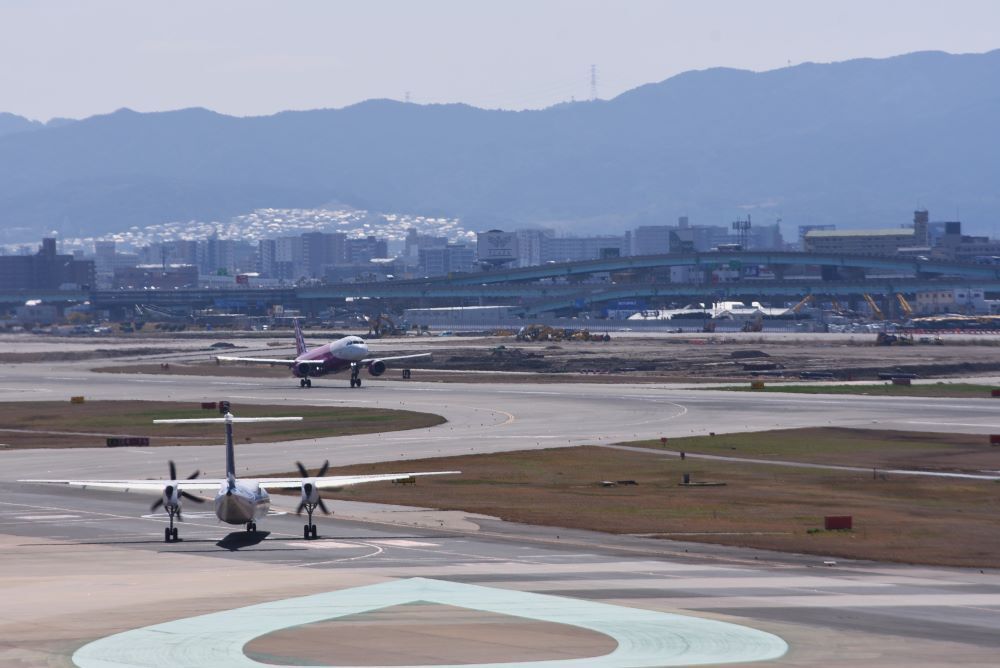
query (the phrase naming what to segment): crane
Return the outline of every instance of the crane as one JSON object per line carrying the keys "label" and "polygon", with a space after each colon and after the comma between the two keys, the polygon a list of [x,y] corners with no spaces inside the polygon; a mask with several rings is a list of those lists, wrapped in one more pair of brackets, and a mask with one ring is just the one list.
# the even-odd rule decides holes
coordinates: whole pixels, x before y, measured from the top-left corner
{"label": "crane", "polygon": [[871,310],[873,319],[878,320],[885,320],[885,315],[881,309],[875,301],[868,293],[864,293],[863,296]]}
{"label": "crane", "polygon": [[804,297],[796,304],[789,309],[791,313],[797,313],[808,304],[814,301],[814,295],[810,294]]}
{"label": "crane", "polygon": [[906,318],[913,318],[913,310],[911,306],[908,301],[902,293],[896,293],[896,297],[899,304]]}

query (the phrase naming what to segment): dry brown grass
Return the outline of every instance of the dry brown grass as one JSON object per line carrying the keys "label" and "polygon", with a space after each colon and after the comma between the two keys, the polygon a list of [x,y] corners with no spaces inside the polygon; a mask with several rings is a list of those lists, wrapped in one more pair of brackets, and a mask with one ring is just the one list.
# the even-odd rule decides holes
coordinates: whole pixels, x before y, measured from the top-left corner
{"label": "dry brown grass", "polygon": [[[990,445],[988,435],[818,427],[716,435],[712,437],[705,436],[670,438],[666,446],[669,450],[715,455],[867,467],[975,472],[1000,469],[1000,447]],[[625,444],[662,450],[663,446],[659,440],[645,440]]]}
{"label": "dry brown grass", "polygon": [[[9,449],[38,448],[96,447],[106,446],[106,438],[114,436],[132,436],[149,437],[151,445],[195,445],[216,444],[225,440],[219,424],[171,425],[153,425],[153,419],[220,417],[217,411],[200,409],[200,404],[191,402],[118,401],[88,401],[82,404],[66,402],[0,402],[0,441]],[[245,417],[268,416],[303,416],[302,422],[268,423],[240,425],[237,437],[240,442],[269,442],[422,428],[444,423],[444,418],[434,414],[397,410],[343,407],[233,405],[234,414]]]}
{"label": "dry brown grass", "polygon": [[[959,566],[1000,567],[1000,486],[996,483],[896,476],[874,481],[871,475],[668,458],[658,455],[592,446],[422,460],[406,464],[414,470],[458,469],[463,475],[420,479],[416,485],[369,485],[345,489],[335,498],[462,510],[500,517],[508,521],[619,533],[656,534],[667,538],[855,558]],[[808,533],[823,526],[824,515],[853,515],[855,531]],[[371,473],[398,470],[399,462],[346,467],[337,473]],[[726,487],[679,487],[682,473],[690,473],[695,481],[723,481]],[[601,487],[600,480],[636,480],[636,486]]]}

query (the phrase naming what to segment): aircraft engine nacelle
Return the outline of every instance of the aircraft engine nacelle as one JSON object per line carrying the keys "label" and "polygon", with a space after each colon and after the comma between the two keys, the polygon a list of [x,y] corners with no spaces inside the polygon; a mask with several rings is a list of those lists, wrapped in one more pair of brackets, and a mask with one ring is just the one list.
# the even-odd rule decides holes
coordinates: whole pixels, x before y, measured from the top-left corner
{"label": "aircraft engine nacelle", "polygon": [[319,499],[319,492],[314,483],[308,480],[302,482],[301,495],[302,503],[317,504]]}
{"label": "aircraft engine nacelle", "polygon": [[368,370],[371,375],[376,377],[382,375],[386,370],[386,363],[380,360],[376,360],[369,365]]}
{"label": "aircraft engine nacelle", "polygon": [[297,370],[299,375],[303,377],[309,376],[311,371],[311,365],[302,363],[302,364],[297,365]]}
{"label": "aircraft engine nacelle", "polygon": [[180,493],[178,488],[173,485],[166,485],[163,491],[163,504],[167,507],[179,507],[180,503]]}

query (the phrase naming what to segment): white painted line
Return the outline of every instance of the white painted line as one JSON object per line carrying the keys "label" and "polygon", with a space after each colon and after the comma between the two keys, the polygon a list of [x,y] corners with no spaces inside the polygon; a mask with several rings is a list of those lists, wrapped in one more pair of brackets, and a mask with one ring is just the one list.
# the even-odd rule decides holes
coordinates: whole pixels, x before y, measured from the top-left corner
{"label": "white painted line", "polygon": [[25,515],[17,516],[13,519],[22,520],[39,521],[52,520],[79,519],[80,515],[58,514],[53,514],[49,515]]}
{"label": "white painted line", "polygon": [[295,543],[288,543],[289,546],[296,547],[303,547],[311,549],[355,549],[365,547],[365,546],[353,543],[333,541],[328,541],[309,542]]}
{"label": "white painted line", "polygon": [[[714,620],[575,599],[420,578],[411,578],[315,595],[286,599],[168,622],[121,633],[92,642],[76,651],[72,658],[78,668],[98,668],[140,666],[148,668],[170,668],[211,665],[217,668],[248,668],[262,666],[242,653],[245,645],[257,637],[291,627],[351,616],[419,601],[539,621],[567,624],[605,634],[618,642],[615,650],[604,656],[530,663],[548,668],[589,668],[674,666],[757,661],[780,658],[789,648],[780,637],[744,626]],[[475,665],[502,668],[526,665],[505,662]]]}
{"label": "white painted line", "polygon": [[372,540],[371,543],[387,546],[402,547],[439,547],[440,544],[401,539],[387,539],[383,540]]}

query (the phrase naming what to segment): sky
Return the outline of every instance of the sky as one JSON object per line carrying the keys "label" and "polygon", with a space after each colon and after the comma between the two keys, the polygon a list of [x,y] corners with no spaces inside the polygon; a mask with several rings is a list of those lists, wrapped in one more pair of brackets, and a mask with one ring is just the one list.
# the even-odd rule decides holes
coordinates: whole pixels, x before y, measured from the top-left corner
{"label": "sky", "polygon": [[829,62],[861,57],[884,57],[917,51],[982,52],[1000,48],[1000,3],[995,0],[437,0],[355,1],[317,0],[175,0],[159,2],[128,0],[0,0],[0,110],[43,121],[55,117],[79,118],[127,107],[144,112],[199,106],[234,115],[262,115],[290,109],[341,107],[372,98],[410,99],[415,104],[461,102],[488,108],[524,109],[591,97],[590,66],[596,65],[598,97],[606,99],[637,86],[690,70],[721,66],[763,71],[806,62]]}

